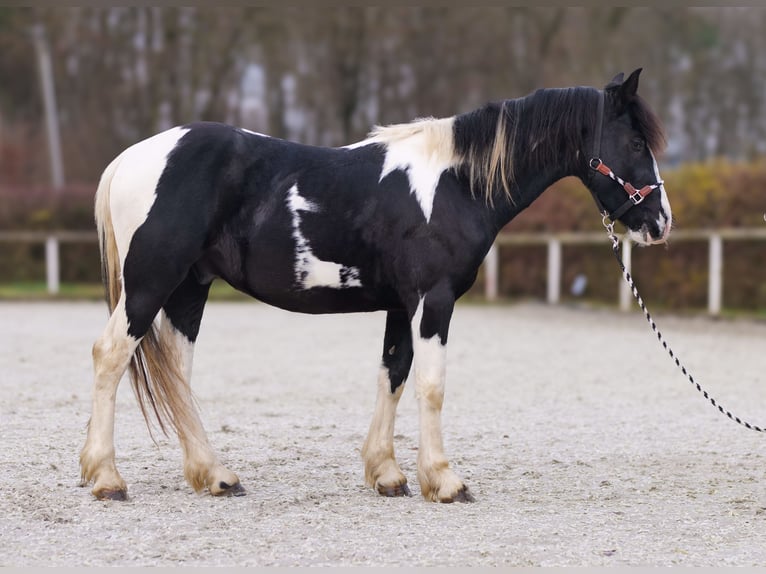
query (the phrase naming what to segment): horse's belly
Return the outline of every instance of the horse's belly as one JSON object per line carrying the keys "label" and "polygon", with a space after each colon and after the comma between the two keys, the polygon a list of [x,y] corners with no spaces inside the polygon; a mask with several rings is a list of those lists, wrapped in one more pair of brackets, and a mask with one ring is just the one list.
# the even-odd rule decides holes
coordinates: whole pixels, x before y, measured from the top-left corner
{"label": "horse's belly", "polygon": [[250,293],[254,297],[268,304],[293,312],[320,314],[368,312],[400,307],[398,303],[394,298],[382,297],[365,289],[342,290],[324,287],[320,287],[299,291],[293,291]]}
{"label": "horse's belly", "polygon": [[401,305],[393,289],[373,280],[376,274],[367,268],[320,260],[310,252],[294,252],[286,241],[284,245],[271,241],[235,245],[232,241],[221,242],[195,264],[195,272],[200,282],[207,282],[218,276],[235,288],[263,302],[291,311],[316,314],[362,312],[397,308]]}

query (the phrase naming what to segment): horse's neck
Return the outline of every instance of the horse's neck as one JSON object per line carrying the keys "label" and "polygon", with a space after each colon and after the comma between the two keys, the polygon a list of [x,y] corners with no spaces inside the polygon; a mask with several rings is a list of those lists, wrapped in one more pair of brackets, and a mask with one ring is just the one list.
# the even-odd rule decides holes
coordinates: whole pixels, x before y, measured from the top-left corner
{"label": "horse's neck", "polygon": [[520,178],[513,188],[513,202],[505,197],[499,197],[495,199],[494,205],[489,205],[488,209],[492,210],[491,218],[495,221],[495,226],[498,231],[528,207],[547,189],[555,182],[569,174],[561,174],[553,169],[537,171]]}
{"label": "horse's neck", "polygon": [[560,179],[574,174],[565,169],[565,162],[552,162],[548,165],[539,165],[516,173],[516,178],[512,186],[510,199],[499,192],[495,194],[494,202],[487,207],[493,211],[492,218],[498,231],[533,203],[551,186]]}
{"label": "horse's neck", "polygon": [[[509,152],[514,154],[510,167],[514,180],[511,186],[511,198],[506,197],[502,189],[495,189],[490,201],[485,201],[488,209],[492,211],[490,217],[495,223],[498,230],[529,206],[549,187],[561,178],[571,175],[579,175],[572,172],[572,151],[567,149],[568,141],[551,141],[553,132],[539,136],[547,138],[545,144],[561,151],[560,157],[554,157],[537,166],[520,160],[520,156],[529,152],[528,148],[538,143],[526,141],[517,141],[508,147]],[[463,124],[458,126],[456,146],[462,155],[470,148],[484,147],[483,152],[488,154],[492,153],[490,142],[501,133],[489,134],[488,130],[496,130],[502,105],[498,104],[491,104],[483,108],[459,117],[457,121]],[[511,114],[531,113],[531,100],[534,96],[529,96],[510,103],[514,106]],[[511,123],[504,128],[502,135],[508,138],[515,130],[515,126]],[[479,197],[479,190],[473,190],[479,202],[486,199]],[[475,145],[471,138],[475,138],[482,143]]]}

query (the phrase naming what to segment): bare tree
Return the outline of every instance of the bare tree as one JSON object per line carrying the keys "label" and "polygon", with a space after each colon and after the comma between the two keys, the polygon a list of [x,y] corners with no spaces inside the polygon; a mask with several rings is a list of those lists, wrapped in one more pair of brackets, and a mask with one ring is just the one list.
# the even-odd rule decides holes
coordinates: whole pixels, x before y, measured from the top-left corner
{"label": "bare tree", "polygon": [[[164,7],[0,8],[0,113],[0,130],[15,137],[2,141],[3,157],[25,158],[23,168],[15,159],[14,177],[47,182],[45,158],[28,151],[44,142],[40,94],[28,32],[30,23],[39,18],[46,25],[53,55],[67,174],[75,180],[95,180],[102,166],[122,148],[165,127],[197,120],[247,122],[249,127],[313,144],[338,145],[362,138],[372,123],[395,123],[426,115],[444,116],[472,109],[487,101],[524,95],[539,87],[580,84],[603,85],[614,73],[645,67],[641,89],[667,123],[670,141],[669,160],[695,160],[717,155],[744,157],[766,152],[766,34],[766,8],[712,8],[398,7],[313,7],[304,8]],[[247,75],[261,77],[256,115],[245,114],[245,106],[255,104],[242,86]],[[0,163],[0,177],[9,171]]]}

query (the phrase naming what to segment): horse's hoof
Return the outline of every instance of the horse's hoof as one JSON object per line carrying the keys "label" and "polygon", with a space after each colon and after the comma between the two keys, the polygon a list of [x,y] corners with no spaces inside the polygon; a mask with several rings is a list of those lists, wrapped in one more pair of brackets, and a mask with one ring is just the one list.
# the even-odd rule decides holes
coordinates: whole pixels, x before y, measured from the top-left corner
{"label": "horse's hoof", "polygon": [[378,486],[378,491],[380,495],[388,497],[404,497],[402,496],[410,497],[412,496],[411,492],[406,482],[404,484],[387,487],[383,486]]}
{"label": "horse's hoof", "polygon": [[468,503],[475,502],[474,498],[465,485],[452,497],[447,499],[441,500],[441,502],[446,503],[459,502]]}
{"label": "horse's hoof", "polygon": [[216,496],[237,496],[237,497],[246,495],[246,491],[242,485],[238,482],[232,485],[222,481],[219,484],[220,491],[214,494]]}
{"label": "horse's hoof", "polygon": [[127,501],[128,499],[127,491],[122,489],[106,489],[101,491],[93,493],[97,499],[102,500]]}

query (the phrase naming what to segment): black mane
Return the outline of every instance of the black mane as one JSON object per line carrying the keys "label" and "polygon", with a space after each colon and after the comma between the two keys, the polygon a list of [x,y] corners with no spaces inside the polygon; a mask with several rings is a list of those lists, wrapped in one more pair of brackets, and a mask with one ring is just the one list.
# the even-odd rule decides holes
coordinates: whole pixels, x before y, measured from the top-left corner
{"label": "black mane", "polygon": [[[494,102],[456,118],[454,134],[456,151],[465,161],[474,194],[480,189],[491,204],[496,193],[502,193],[511,199],[511,188],[519,175],[553,164],[570,173],[577,173],[584,163],[580,154],[588,154],[587,146],[595,130],[599,90],[588,87],[564,88],[541,89],[523,98]],[[664,147],[665,140],[659,119],[640,96],[635,95],[628,103],[635,128],[644,136],[650,149],[657,152]]]}

